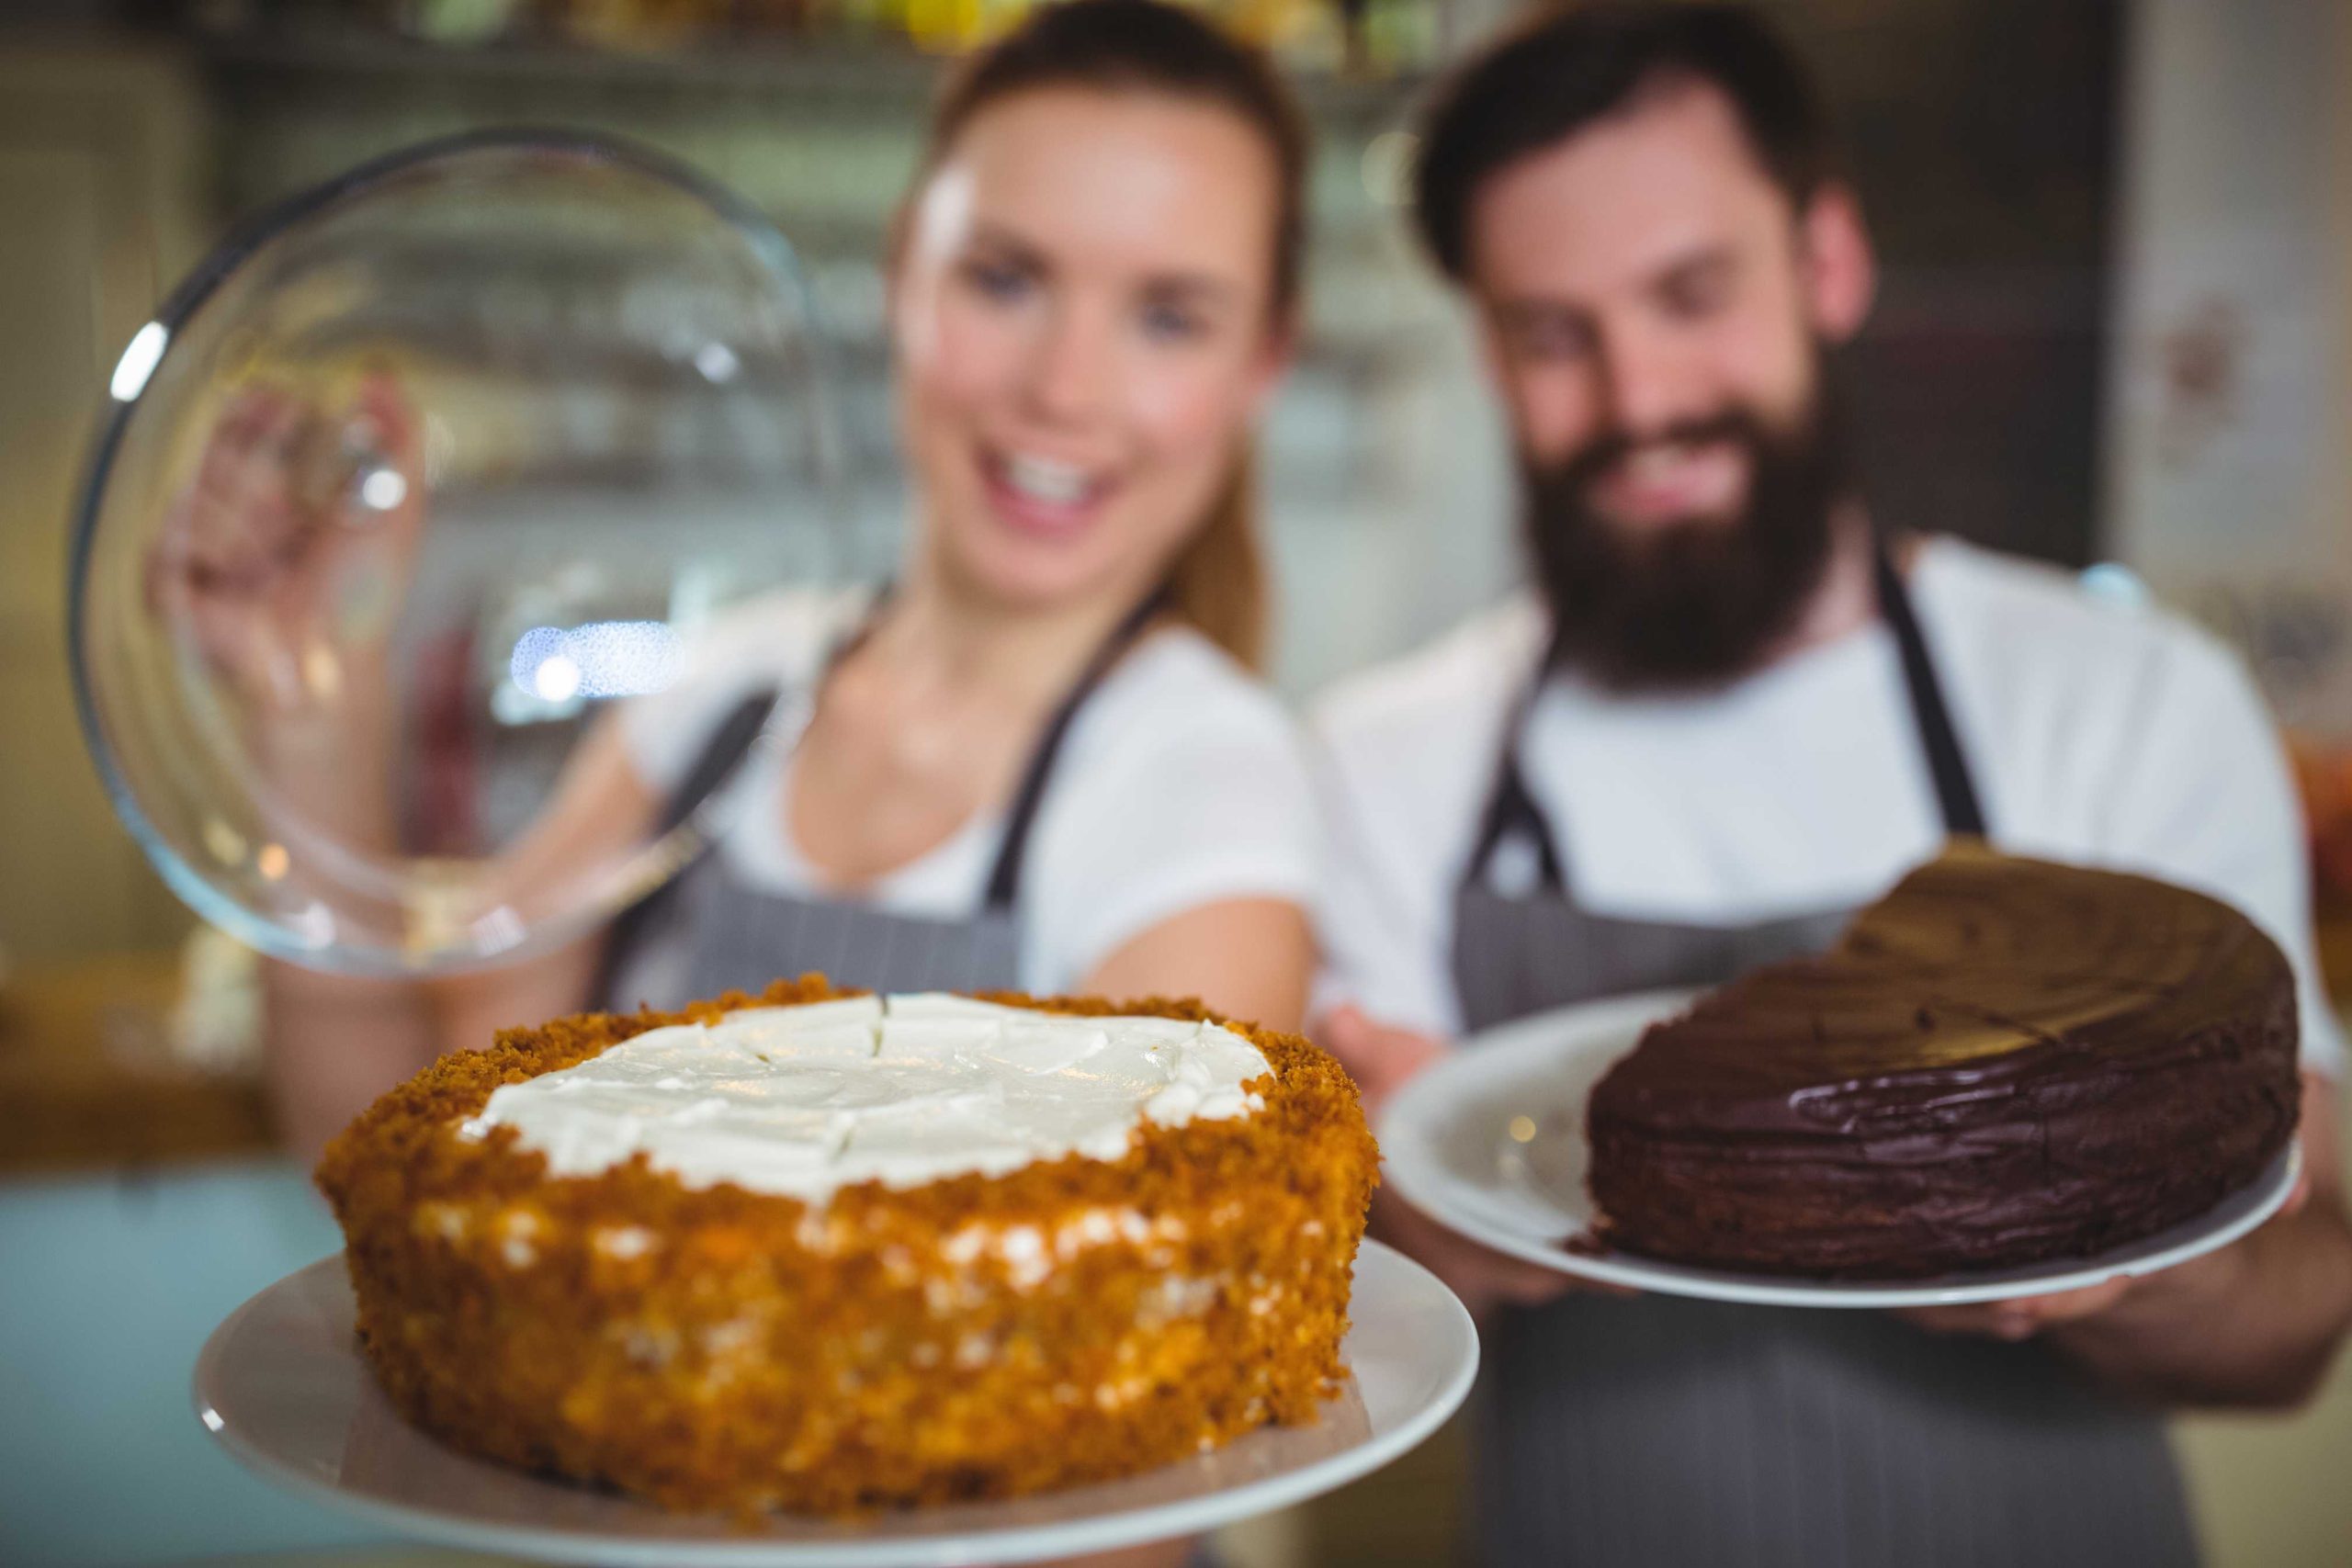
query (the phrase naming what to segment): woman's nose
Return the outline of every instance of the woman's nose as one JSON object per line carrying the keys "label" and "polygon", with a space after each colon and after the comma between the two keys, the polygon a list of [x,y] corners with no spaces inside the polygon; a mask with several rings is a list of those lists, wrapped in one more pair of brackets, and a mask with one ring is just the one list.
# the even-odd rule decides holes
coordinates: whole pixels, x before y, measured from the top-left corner
{"label": "woman's nose", "polygon": [[1056,313],[1038,342],[1030,362],[1027,392],[1036,412],[1059,423],[1080,423],[1097,413],[1110,393],[1113,378],[1112,324],[1086,309],[1074,307]]}

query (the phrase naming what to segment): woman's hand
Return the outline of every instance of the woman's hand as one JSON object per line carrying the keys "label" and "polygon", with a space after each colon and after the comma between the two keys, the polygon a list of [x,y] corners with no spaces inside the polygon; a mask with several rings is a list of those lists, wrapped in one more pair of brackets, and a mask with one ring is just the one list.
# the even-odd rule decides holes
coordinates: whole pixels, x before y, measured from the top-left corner
{"label": "woman's hand", "polygon": [[424,497],[420,421],[390,374],[370,372],[350,407],[334,418],[281,388],[260,384],[237,393],[208,440],[194,480],[169,514],[146,562],[147,602],[243,698],[249,721],[329,710],[375,671],[413,574]]}

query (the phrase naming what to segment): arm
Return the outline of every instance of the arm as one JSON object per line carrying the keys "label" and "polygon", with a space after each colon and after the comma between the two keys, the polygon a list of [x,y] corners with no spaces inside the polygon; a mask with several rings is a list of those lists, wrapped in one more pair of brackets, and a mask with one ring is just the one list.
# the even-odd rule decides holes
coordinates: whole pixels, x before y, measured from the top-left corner
{"label": "arm", "polygon": [[[272,962],[266,981],[266,1071],[283,1134],[300,1158],[313,1161],[327,1141],[379,1095],[449,1052],[491,1044],[499,1030],[574,1011],[586,1004],[605,939],[601,930],[552,951],[445,977],[382,980],[311,972]],[[535,921],[560,902],[564,870],[616,852],[634,838],[658,807],[655,797],[628,763],[616,712],[608,712],[584,739],[545,813],[526,834],[485,868],[486,897],[526,911]]]}
{"label": "arm", "polygon": [[1319,838],[1314,806],[1288,718],[1262,694],[1170,683],[1150,706],[1108,711],[1096,765],[1073,773],[1043,823],[1025,919],[1045,968],[1089,993],[1112,997],[1196,997],[1218,1013],[1283,1032],[1300,1029],[1316,964],[1308,906],[1317,875]]}
{"label": "arm", "polygon": [[[370,978],[315,970],[271,958],[262,969],[264,1077],[280,1137],[304,1164],[314,1164],[328,1140],[379,1093],[419,1071],[439,1050],[432,998],[424,983],[412,978]],[[310,825],[346,845],[390,844],[395,813],[390,792],[390,719],[386,713],[359,714],[353,703],[336,714],[337,736],[301,741],[309,727],[271,726],[265,735],[265,770],[286,803]],[[372,677],[358,682],[357,692],[380,697],[384,682]]]}
{"label": "arm", "polygon": [[2345,1209],[2335,1082],[2306,1074],[2301,1140],[2306,1168],[2302,1188],[2281,1214],[2230,1247],[2140,1280],[2113,1280],[2081,1291],[1973,1307],[1929,1309],[1911,1315],[1930,1328],[2019,1339],[2041,1334],[2121,1393],[2154,1404],[2292,1407],[2315,1392],[2352,1323],[2352,1232]]}
{"label": "arm", "polygon": [[[250,387],[226,407],[146,561],[148,609],[199,649],[268,786],[265,821],[289,844],[318,837],[347,849],[390,844],[396,815],[389,772],[394,726],[386,647],[393,608],[408,582],[424,517],[417,422],[396,382],[372,375],[339,423],[273,386]],[[431,1058],[432,1020],[427,995],[413,980],[352,978],[270,959],[262,965],[264,1075],[281,1134],[306,1161],[371,1097]],[[363,432],[410,484],[397,505],[368,513],[351,512],[338,446]],[[339,911],[379,922],[390,912],[358,904],[347,886],[317,887]],[[297,854],[283,873],[299,888],[313,876],[308,858]],[[338,604],[373,605],[372,614],[337,615]]]}
{"label": "arm", "polygon": [[1236,898],[1201,906],[1162,920],[1126,942],[1100,962],[1080,985],[1087,993],[1112,997],[1197,996],[1213,1010],[1270,1029],[1289,1031],[1300,1028],[1315,953],[1305,912],[1295,904],[1276,898]]}
{"label": "arm", "polygon": [[[300,1159],[314,1161],[327,1141],[379,1094],[420,1071],[443,1054],[491,1044],[498,1030],[573,1011],[584,1006],[604,946],[600,931],[548,953],[444,977],[379,979],[316,972],[274,960],[265,967],[265,1073],[282,1135]],[[542,918],[560,868],[615,852],[655,809],[652,796],[628,766],[609,717],[587,739],[538,824],[487,869],[492,895]]]}
{"label": "arm", "polygon": [[304,1166],[314,1164],[327,1142],[376,1097],[422,1068],[435,1056],[435,1022],[427,994],[419,983],[323,974],[271,959],[263,965],[264,1076],[279,1137]]}
{"label": "arm", "polygon": [[[410,590],[426,518],[420,423],[397,380],[377,372],[336,418],[271,387],[250,389],[226,409],[146,561],[149,609],[200,649],[265,779],[268,830],[296,850],[281,874],[386,944],[414,930],[413,912],[352,879],[322,875],[303,845],[315,841],[390,863],[398,857],[394,782],[400,728],[389,646],[401,604]],[[452,1047],[487,1043],[498,1023],[576,1005],[596,954],[593,945],[450,984],[447,992],[420,978],[354,978],[271,960],[263,969],[265,1072],[282,1135],[307,1159],[370,1100]],[[484,868],[483,904],[511,908],[532,924],[563,903],[570,871],[628,842],[655,807],[629,767],[614,722],[593,731],[544,817],[520,843]],[[405,481],[396,501],[380,508],[351,494],[345,451],[360,437]]]}
{"label": "arm", "polygon": [[2324,1377],[2352,1321],[2352,1232],[2345,1212],[2335,1083],[2307,1074],[2301,1141],[2306,1166],[2304,1200],[2236,1245],[2120,1290],[2112,1303],[2072,1321],[2051,1321],[2050,1338],[2110,1382],[2145,1399],[2165,1403],[2291,1406],[2309,1399]]}

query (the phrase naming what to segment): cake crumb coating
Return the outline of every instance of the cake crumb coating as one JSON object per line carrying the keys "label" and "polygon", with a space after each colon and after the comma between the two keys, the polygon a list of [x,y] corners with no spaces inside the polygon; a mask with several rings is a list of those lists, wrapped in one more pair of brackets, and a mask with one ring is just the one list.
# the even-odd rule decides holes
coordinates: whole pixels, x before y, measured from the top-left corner
{"label": "cake crumb coating", "polygon": [[1192,1000],[1104,1001],[980,992],[980,999],[1072,1015],[1142,1014],[1225,1023],[1261,1051],[1272,1071],[1248,1085],[1263,1105],[1246,1118],[1138,1124],[1119,1160],[1067,1156],[997,1176],[962,1175],[901,1190],[873,1181],[842,1189],[823,1206],[725,1184],[692,1189],[638,1157],[596,1176],[555,1179],[508,1127],[472,1139],[458,1133],[499,1087],[570,1066],[650,1029],[856,994],[811,976],[662,1013],[586,1014],[501,1032],[489,1049],[455,1052],[379,1099],[328,1146],[316,1176],[343,1228],[364,1351],[394,1405],[419,1426],[464,1450],[536,1471],[616,1487],[676,1509],[855,1515],[881,1507],[1015,1495],[1130,1474],[1212,1448],[1267,1423],[1306,1424],[1340,1386],[1351,1274],[1378,1163],[1353,1084],[1334,1060],[1301,1038],[1215,1017]]}

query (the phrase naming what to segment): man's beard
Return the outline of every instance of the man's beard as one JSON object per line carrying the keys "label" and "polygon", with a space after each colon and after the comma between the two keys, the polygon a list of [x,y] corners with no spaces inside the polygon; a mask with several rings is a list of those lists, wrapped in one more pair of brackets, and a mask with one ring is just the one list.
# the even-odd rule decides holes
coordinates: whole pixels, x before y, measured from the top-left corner
{"label": "man's beard", "polygon": [[1758,667],[1794,627],[1822,581],[1833,543],[1833,516],[1850,488],[1833,395],[1825,376],[1809,416],[1792,431],[1776,431],[1742,408],[1676,425],[1658,440],[1736,442],[1747,452],[1749,485],[1744,511],[1737,517],[1685,519],[1635,531],[1596,512],[1589,497],[1600,474],[1641,443],[1613,433],[1549,468],[1521,459],[1528,531],[1539,580],[1553,616],[1555,660],[1611,690],[1629,693],[1700,690],[1719,686]]}

